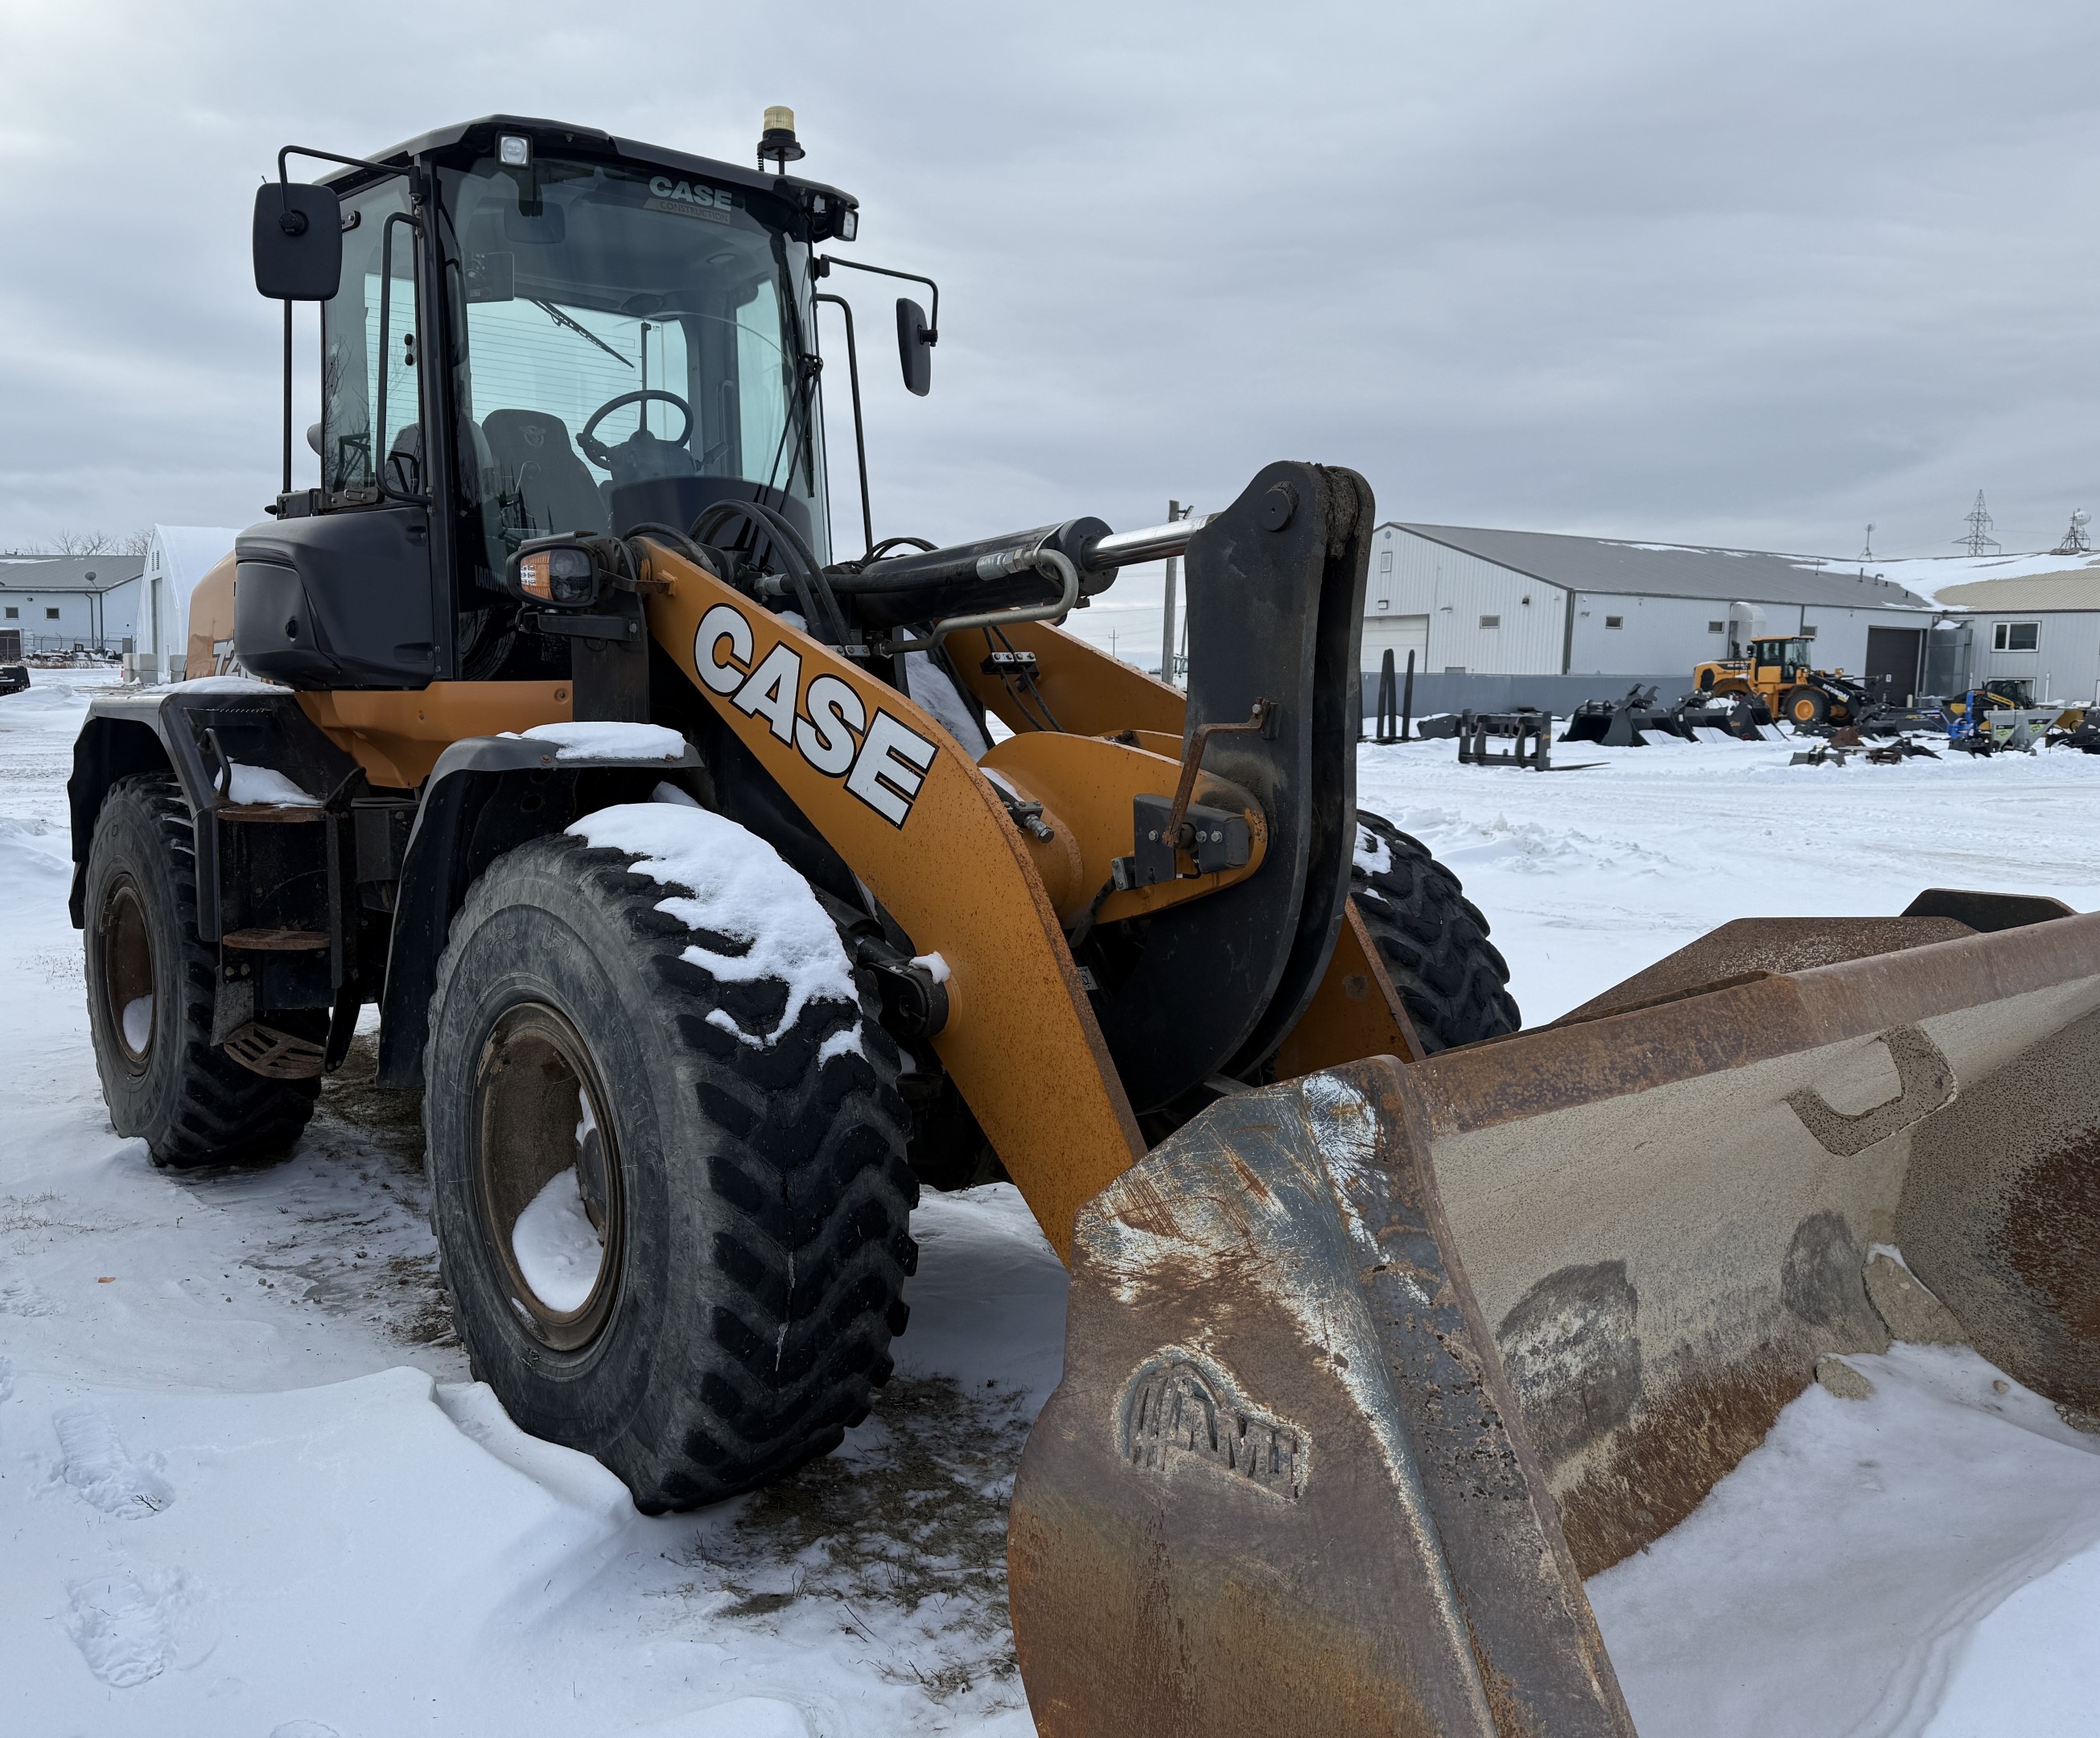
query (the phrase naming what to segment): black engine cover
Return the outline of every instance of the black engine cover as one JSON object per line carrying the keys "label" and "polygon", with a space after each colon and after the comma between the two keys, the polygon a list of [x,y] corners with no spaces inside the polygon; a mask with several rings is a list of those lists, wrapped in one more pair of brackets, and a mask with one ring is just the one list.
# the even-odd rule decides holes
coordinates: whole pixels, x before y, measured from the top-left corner
{"label": "black engine cover", "polygon": [[240,661],[249,672],[298,688],[419,688],[439,676],[435,611],[436,589],[426,513],[418,506],[342,510],[244,532],[236,542],[235,650]]}

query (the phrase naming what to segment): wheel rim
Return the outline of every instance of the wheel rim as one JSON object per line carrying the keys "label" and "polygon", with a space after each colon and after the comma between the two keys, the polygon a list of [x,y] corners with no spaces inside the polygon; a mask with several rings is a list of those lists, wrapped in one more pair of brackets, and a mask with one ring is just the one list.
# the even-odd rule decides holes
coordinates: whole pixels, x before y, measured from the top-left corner
{"label": "wheel rim", "polygon": [[480,1229],[522,1326],[540,1343],[561,1352],[581,1349],[602,1332],[615,1299],[624,1245],[624,1197],[609,1101],[586,1045],[568,1019],[548,1004],[526,1002],[505,1011],[484,1043],[474,1087],[473,1143]]}
{"label": "wheel rim", "polygon": [[105,895],[97,927],[100,954],[100,977],[107,1019],[118,1051],[132,1074],[143,1073],[150,1060],[156,1021],[156,981],[151,933],[139,889],[127,874],[114,880]]}

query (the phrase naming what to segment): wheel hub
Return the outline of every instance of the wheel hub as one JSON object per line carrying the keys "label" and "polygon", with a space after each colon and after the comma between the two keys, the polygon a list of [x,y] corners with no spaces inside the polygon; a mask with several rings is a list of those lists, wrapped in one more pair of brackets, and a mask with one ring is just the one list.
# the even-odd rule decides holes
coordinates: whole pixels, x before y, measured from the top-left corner
{"label": "wheel hub", "polygon": [[484,1044],[474,1083],[474,1145],[479,1213],[483,1237],[522,1326],[540,1343],[561,1352],[581,1349],[602,1330],[615,1300],[624,1245],[624,1215],[616,1143],[607,1112],[608,1100],[587,1047],[568,1018],[551,1006],[535,1002],[514,1005],[496,1021]]}
{"label": "wheel hub", "polygon": [[132,1074],[143,1073],[150,1060],[155,1021],[155,964],[145,911],[136,883],[127,874],[113,881],[105,896],[97,928],[106,1017],[121,1054]]}

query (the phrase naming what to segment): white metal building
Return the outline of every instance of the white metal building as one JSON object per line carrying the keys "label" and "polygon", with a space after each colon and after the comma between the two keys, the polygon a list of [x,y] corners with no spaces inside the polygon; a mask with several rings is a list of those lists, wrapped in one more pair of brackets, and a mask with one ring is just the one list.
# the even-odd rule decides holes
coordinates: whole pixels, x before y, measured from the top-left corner
{"label": "white metal building", "polygon": [[0,557],[0,628],[20,630],[26,653],[64,653],[78,648],[120,651],[136,632],[136,615],[143,560],[138,556],[102,554],[81,557]]}
{"label": "white metal building", "polygon": [[1965,630],[1969,680],[2030,679],[2036,698],[2100,703],[2100,568],[2082,567],[2060,571],[1984,580],[1940,588],[1937,599]]}
{"label": "white metal building", "polygon": [[[1410,650],[1428,677],[1523,677],[1546,706],[1568,704],[1578,688],[1607,694],[1639,679],[1683,692],[1698,663],[1726,655],[1752,637],[1813,633],[1819,666],[1890,678],[1899,695],[1917,690],[1933,607],[1899,584],[1811,557],[1396,522],[1379,525],[1374,536],[1364,638],[1364,667],[1374,672],[1388,647],[1402,665]],[[1431,682],[1432,704],[1498,704],[1478,682]]]}
{"label": "white metal building", "polygon": [[237,531],[222,527],[155,525],[143,562],[136,670],[146,680],[182,678],[188,634],[188,602],[197,584],[216,562],[232,552]]}

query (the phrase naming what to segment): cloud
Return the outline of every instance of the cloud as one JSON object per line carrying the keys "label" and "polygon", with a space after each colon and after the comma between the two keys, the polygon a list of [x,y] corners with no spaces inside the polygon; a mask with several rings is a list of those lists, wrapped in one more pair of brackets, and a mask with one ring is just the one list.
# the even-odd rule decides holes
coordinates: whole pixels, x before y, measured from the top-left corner
{"label": "cloud", "polygon": [[[2009,543],[2047,544],[2073,506],[2100,502],[2093,412],[2100,389],[2088,307],[2096,262],[2084,185],[2100,133],[2089,84],[2100,17],[2076,4],[1581,5],[1493,0],[1471,6],[804,5],[774,10],[512,3],[320,11],[203,1],[182,7],[15,2],[1,83],[0,543],[84,524],[250,521],[276,487],[278,311],[253,295],[245,242],[251,190],[286,141],[364,152],[470,113],[549,113],[698,152],[748,161],[765,104],[796,106],[811,173],[863,200],[859,258],[932,272],[943,285],[934,395],[908,399],[872,340],[867,406],[878,531],[954,539],[1091,511],[1122,525],[1157,520],[1169,495],[1220,505],[1271,457],[1313,457],[1362,470],[1391,516],[1851,553],[1868,519],[1888,554],[1948,549],[1979,486]],[[885,299],[853,283],[867,330],[886,332]]]}

